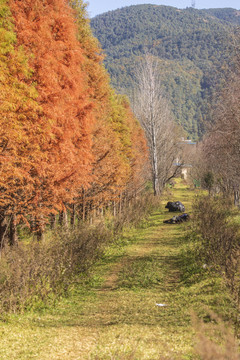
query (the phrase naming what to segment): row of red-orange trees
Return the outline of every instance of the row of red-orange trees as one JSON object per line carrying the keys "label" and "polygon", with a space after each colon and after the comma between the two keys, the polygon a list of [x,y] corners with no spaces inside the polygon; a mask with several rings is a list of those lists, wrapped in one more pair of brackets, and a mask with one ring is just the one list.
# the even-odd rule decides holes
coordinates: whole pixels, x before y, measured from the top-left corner
{"label": "row of red-orange trees", "polygon": [[102,208],[111,202],[116,202],[128,193],[134,193],[142,186],[147,162],[147,147],[143,132],[133,115],[126,99],[114,93],[109,84],[109,79],[102,64],[101,50],[96,40],[92,35],[85,12],[85,5],[82,1],[50,0],[0,0],[0,114],[0,241],[1,247],[7,231],[10,235],[11,241],[14,242],[16,224],[22,221],[31,224],[37,231],[53,216],[77,205],[84,215],[87,207],[94,208]]}

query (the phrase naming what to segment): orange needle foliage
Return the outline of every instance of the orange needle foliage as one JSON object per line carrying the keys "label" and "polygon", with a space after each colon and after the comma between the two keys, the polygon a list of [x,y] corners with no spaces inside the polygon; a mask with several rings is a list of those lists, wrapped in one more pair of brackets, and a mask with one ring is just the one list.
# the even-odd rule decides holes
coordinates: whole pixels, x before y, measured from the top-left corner
{"label": "orange needle foliage", "polygon": [[0,215],[3,220],[6,215],[14,213],[21,216],[29,211],[30,204],[36,195],[35,190],[39,185],[39,165],[43,160],[44,155],[39,148],[44,141],[43,128],[38,120],[41,116],[41,109],[36,101],[37,93],[34,84],[27,84],[20,79],[29,79],[31,74],[28,65],[27,58],[22,49],[15,50],[16,37],[14,31],[11,14],[6,1],[1,1],[0,8],[1,15],[0,26],[0,111],[1,115],[0,124]]}
{"label": "orange needle foliage", "polygon": [[148,177],[149,171],[150,170],[149,165],[149,155],[146,138],[144,132],[136,118],[135,118],[127,100],[123,98],[123,105],[125,109],[126,113],[126,118],[128,126],[130,130],[131,144],[131,155],[130,159],[131,169],[131,176],[130,180],[128,184],[127,191],[132,193],[132,194],[142,190]]}
{"label": "orange needle foliage", "polygon": [[45,144],[42,150],[47,156],[47,160],[42,169],[42,186],[39,192],[39,204],[47,209],[60,205],[67,201],[71,201],[77,188],[88,183],[90,179],[90,167],[92,159],[91,151],[92,113],[92,104],[89,99],[89,89],[86,76],[82,69],[84,60],[83,53],[79,42],[76,37],[77,30],[71,10],[64,0],[27,0],[21,1],[9,0],[11,10],[14,16],[17,35],[18,46],[23,46],[31,58],[30,64],[33,70],[32,81],[36,82],[38,93],[38,101],[42,107],[44,116],[51,125],[45,133]]}
{"label": "orange needle foliage", "polygon": [[129,167],[127,154],[123,155],[124,151],[124,142],[122,136],[124,133],[128,134],[128,130],[125,124],[124,110],[117,97],[110,88],[110,81],[102,63],[103,57],[98,42],[92,35],[84,4],[81,0],[76,1],[69,0],[70,5],[76,10],[76,20],[78,27],[78,38],[81,44],[85,58],[84,66],[84,70],[88,77],[88,83],[91,90],[91,99],[94,104],[94,113],[96,120],[93,133],[93,153],[94,157],[92,171],[93,180],[90,187],[85,195],[90,203],[94,202],[94,206],[102,205],[114,199],[117,187],[119,189],[125,187],[129,171]]}
{"label": "orange needle foliage", "polygon": [[[146,161],[146,143],[144,134],[136,120],[134,119],[129,107],[121,97],[116,95],[110,87],[110,80],[102,64],[103,57],[102,52],[97,41],[92,35],[86,12],[86,6],[82,0],[69,0],[69,4],[76,10],[76,18],[78,26],[78,37],[84,51],[84,55],[86,59],[84,63],[84,69],[88,77],[88,81],[89,85],[92,90],[92,99],[95,104],[95,116],[97,120],[94,128],[93,147],[94,160],[93,167],[93,181],[88,191],[85,195],[92,206],[101,206],[113,200],[117,200],[127,186],[129,181],[136,179],[140,173],[140,169]],[[143,155],[137,155],[137,150],[141,151]],[[142,146],[138,146],[140,141]]]}
{"label": "orange needle foliage", "polygon": [[83,1],[63,0],[1,0],[0,7],[2,16],[0,20],[0,108],[1,112],[0,131],[0,231],[2,219],[8,215],[16,214],[20,217],[36,219],[40,228],[44,217],[59,210],[64,210],[67,204],[82,201],[90,207],[102,207],[113,201],[118,201],[123,193],[136,191],[142,186],[147,156],[147,149],[144,135],[125,98],[114,93],[110,86],[110,80],[102,63],[103,59],[102,52],[96,39],[92,36]]}

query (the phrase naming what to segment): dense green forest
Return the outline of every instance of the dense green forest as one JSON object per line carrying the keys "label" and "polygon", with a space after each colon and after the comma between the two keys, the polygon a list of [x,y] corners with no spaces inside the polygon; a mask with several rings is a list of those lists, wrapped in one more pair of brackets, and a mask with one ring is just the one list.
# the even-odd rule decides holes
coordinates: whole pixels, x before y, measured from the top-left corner
{"label": "dense green forest", "polygon": [[147,51],[160,58],[160,70],[162,74],[162,82],[164,90],[172,105],[172,109],[177,122],[182,126],[190,138],[197,139],[203,134],[206,124],[211,118],[209,107],[216,89],[223,83],[235,50],[234,39],[235,26],[240,24],[240,11],[228,8],[224,9],[215,9],[199,10],[192,8],[188,8],[181,10],[173,7],[152,5],[136,5],[122,8],[99,15],[91,20],[91,26],[95,35],[99,40],[106,55],[105,64],[110,74],[113,85],[119,93],[126,93],[131,97],[134,81],[134,72],[142,55]]}

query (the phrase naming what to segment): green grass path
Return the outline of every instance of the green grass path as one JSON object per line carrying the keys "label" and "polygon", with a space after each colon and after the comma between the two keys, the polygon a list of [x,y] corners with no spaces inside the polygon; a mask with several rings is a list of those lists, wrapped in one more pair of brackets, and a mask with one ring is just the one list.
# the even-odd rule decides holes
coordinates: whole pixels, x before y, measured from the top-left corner
{"label": "green grass path", "polygon": [[[121,240],[107,252],[104,258],[97,266],[91,282],[83,289],[76,290],[68,299],[63,300],[52,310],[48,310],[43,313],[37,313],[10,317],[7,323],[1,323],[0,330],[1,339],[0,352],[0,359],[37,359],[41,360],[102,359],[116,360],[139,359],[196,359],[192,354],[194,338],[190,317],[192,298],[195,302],[202,301],[200,293],[198,299],[196,294],[190,292],[183,287],[180,281],[179,255],[182,247],[185,224],[177,225],[163,224],[163,220],[172,216],[163,208],[152,214],[142,227],[136,230],[129,230]],[[191,203],[194,193],[179,183],[173,193],[163,200],[180,200],[185,204],[187,212],[191,207]],[[165,303],[166,307],[159,307],[155,303]]]}

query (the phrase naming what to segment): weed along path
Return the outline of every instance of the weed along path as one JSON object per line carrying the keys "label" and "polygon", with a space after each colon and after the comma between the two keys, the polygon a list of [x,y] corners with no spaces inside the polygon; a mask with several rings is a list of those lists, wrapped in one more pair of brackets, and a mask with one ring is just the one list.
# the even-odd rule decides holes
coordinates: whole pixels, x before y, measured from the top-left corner
{"label": "weed along path", "polygon": [[[89,283],[75,291],[68,299],[61,300],[56,306],[54,310],[48,310],[42,313],[10,317],[6,323],[2,323],[0,329],[1,336],[0,359],[28,359],[91,360],[104,359],[123,360],[132,359],[137,360],[152,359],[195,359],[193,352],[194,333],[190,319],[190,309],[189,300],[193,295],[188,293],[181,283],[181,268],[179,263],[185,229],[185,224],[175,225],[163,224],[163,220],[170,218],[171,214],[163,206],[160,210],[153,213],[140,229],[129,230],[121,240],[107,251],[104,257],[97,265]],[[194,193],[179,182],[170,196],[164,200],[181,200],[189,211]]]}

